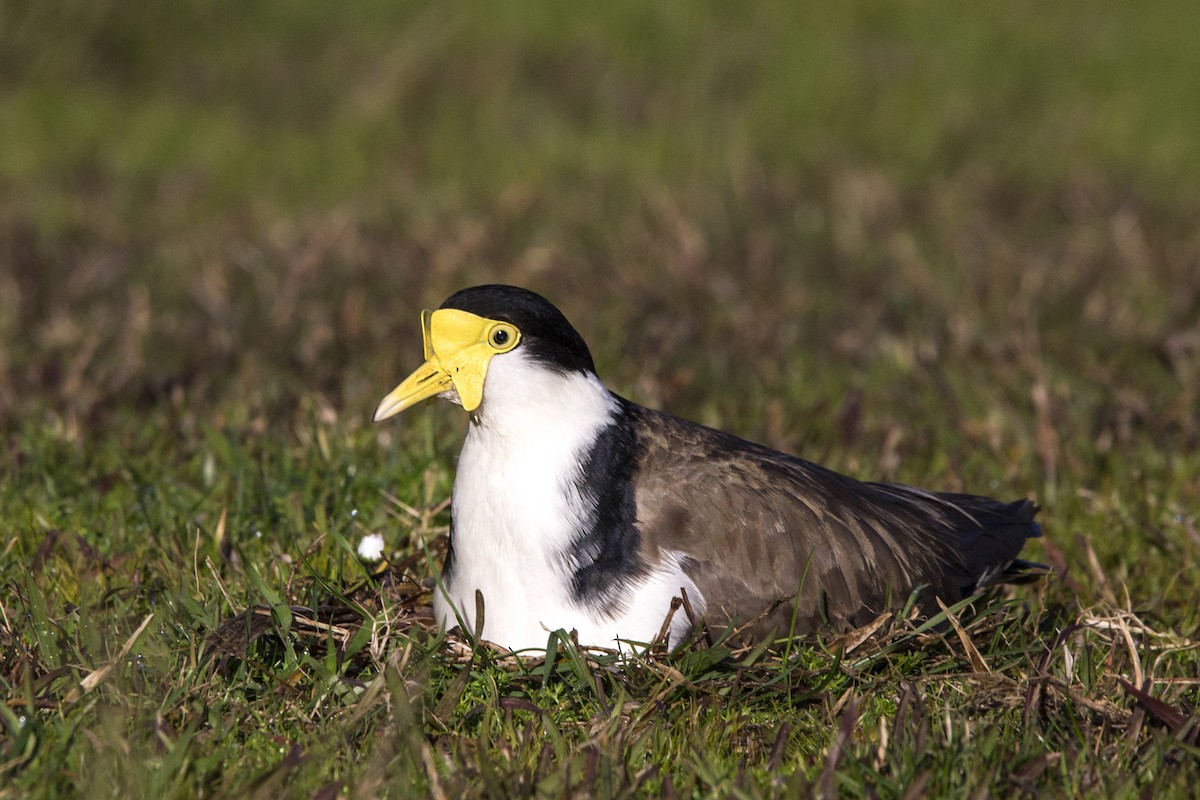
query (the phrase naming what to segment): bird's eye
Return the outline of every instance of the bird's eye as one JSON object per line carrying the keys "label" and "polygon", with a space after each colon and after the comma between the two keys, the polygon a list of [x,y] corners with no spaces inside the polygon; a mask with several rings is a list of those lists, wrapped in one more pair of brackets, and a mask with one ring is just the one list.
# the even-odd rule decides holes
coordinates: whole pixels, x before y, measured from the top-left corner
{"label": "bird's eye", "polygon": [[498,324],[491,331],[489,335],[489,342],[494,349],[499,352],[505,352],[511,349],[517,344],[519,337],[516,329],[509,325],[505,324]]}

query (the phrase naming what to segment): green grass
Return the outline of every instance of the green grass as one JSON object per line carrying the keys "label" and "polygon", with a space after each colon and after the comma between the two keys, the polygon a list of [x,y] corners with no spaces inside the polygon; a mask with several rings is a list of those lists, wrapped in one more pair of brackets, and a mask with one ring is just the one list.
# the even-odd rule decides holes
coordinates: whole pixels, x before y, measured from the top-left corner
{"label": "green grass", "polygon": [[[1162,4],[962,5],[855,3],[808,10],[788,2],[603,5],[361,2],[352,11],[284,2],[138,4],[105,1],[4,6],[0,28],[0,797],[804,796],[1191,796],[1200,777],[1200,412],[1200,107],[1194,102],[1196,13]],[[954,610],[960,628],[891,619],[864,642],[804,639],[777,651],[741,652],[705,642],[624,661],[559,644],[524,664],[430,628],[423,585],[439,559],[462,417],[453,407],[415,408],[394,424],[370,426],[370,410],[421,355],[417,312],[462,286],[498,279],[543,291],[580,327],[609,386],[632,398],[805,456],[860,477],[1039,499],[1047,535],[1028,554],[1057,568],[1054,578]],[[374,576],[353,555],[361,535],[378,532],[393,550],[391,569]]]}

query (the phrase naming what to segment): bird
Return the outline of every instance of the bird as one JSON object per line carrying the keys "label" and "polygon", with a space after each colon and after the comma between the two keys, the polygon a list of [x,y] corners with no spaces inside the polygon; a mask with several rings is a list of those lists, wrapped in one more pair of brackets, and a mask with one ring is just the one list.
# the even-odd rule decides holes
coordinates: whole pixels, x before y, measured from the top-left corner
{"label": "bird", "polygon": [[925,616],[997,582],[1025,582],[1041,566],[1017,558],[1028,539],[1041,535],[1036,504],[1026,499],[1007,502],[969,494],[930,491],[902,484],[860,481],[789,454],[630,401],[609,390],[598,376],[588,345],[562,312],[542,296],[524,288],[494,284],[462,289],[421,317],[425,362],[380,401],[373,421],[385,420],[435,396],[462,406],[469,420],[452,488],[449,545],[433,602],[435,620],[447,630],[457,625],[511,651],[545,650],[554,631],[572,632],[581,646],[627,650],[665,639],[671,649],[686,641],[702,619],[709,636],[735,634],[746,642],[778,641],[822,631],[850,632],[910,603]]}

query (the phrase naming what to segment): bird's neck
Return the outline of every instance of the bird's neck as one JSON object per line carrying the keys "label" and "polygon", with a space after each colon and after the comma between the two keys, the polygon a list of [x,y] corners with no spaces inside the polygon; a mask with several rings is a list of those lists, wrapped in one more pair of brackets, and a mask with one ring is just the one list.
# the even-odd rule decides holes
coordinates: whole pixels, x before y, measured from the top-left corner
{"label": "bird's neck", "polygon": [[581,465],[602,430],[612,423],[619,411],[619,403],[593,373],[574,372],[563,374],[548,370],[524,371],[519,375],[508,375],[503,368],[490,370],[484,403],[471,423],[459,461],[453,496],[454,548],[460,553],[469,550],[503,564],[513,557],[537,560],[549,569],[595,512],[580,492]]}

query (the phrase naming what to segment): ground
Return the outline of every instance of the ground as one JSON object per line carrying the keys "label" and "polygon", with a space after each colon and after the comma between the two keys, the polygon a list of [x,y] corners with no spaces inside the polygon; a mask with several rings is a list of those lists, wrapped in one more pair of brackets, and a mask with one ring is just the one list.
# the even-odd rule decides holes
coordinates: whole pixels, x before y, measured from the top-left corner
{"label": "ground", "polygon": [[[908,3],[607,4],[363,2],[347,8],[280,2],[66,2],[0,12],[0,797],[792,796],[1191,796],[1200,777],[1200,411],[1200,117],[1196,10],[1115,3],[938,7]],[[602,378],[623,395],[867,478],[1038,500],[1046,535],[1027,552],[1055,575],[950,609],[932,624],[895,616],[859,636],[814,638],[749,653],[706,640],[624,661],[552,640],[542,658],[520,663],[429,627],[424,582],[440,558],[462,413],[436,404],[372,426],[374,404],[421,359],[418,313],[462,286],[495,280],[525,285],[551,297],[590,341]],[[389,563],[365,566],[355,553],[364,535],[383,535]]]}

